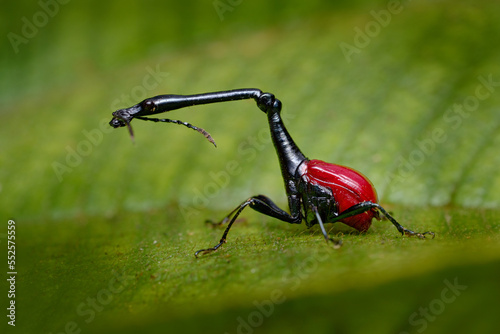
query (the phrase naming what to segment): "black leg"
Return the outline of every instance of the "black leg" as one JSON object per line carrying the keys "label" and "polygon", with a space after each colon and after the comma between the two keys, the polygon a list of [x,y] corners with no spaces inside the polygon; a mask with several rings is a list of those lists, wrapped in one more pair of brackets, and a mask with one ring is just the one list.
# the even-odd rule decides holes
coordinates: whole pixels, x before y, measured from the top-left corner
{"label": "black leg", "polygon": [[367,211],[374,208],[380,211],[398,230],[402,235],[412,236],[416,236],[424,240],[426,234],[432,235],[432,239],[436,235],[430,231],[422,232],[424,233],[415,232],[404,227],[397,222],[383,207],[376,203],[368,202],[363,202],[357,204],[342,212],[330,222],[336,222],[349,217],[366,212]]}
{"label": "black leg", "polygon": [[258,195],[248,199],[236,208],[227,216],[223,219],[221,223],[224,223],[231,219],[218,244],[211,248],[198,250],[195,254],[196,258],[200,254],[206,254],[215,251],[226,242],[226,238],[231,227],[243,209],[248,206],[257,211],[264,214],[281,220],[290,223],[300,223],[302,218],[300,211],[294,215],[292,215],[281,209],[267,197],[263,195]]}
{"label": "black leg", "polygon": [[339,248],[341,247],[342,243],[342,241],[340,240],[333,239],[329,237],[323,224],[322,218],[320,216],[317,207],[313,205],[311,205],[311,210],[315,213],[318,224],[319,224],[326,241],[330,241],[334,244],[334,248],[338,249]]}

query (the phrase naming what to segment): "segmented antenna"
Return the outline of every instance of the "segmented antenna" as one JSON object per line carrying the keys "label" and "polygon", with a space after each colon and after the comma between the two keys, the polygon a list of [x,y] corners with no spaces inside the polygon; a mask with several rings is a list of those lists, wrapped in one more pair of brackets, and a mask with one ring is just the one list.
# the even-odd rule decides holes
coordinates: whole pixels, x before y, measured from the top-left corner
{"label": "segmented antenna", "polygon": [[[137,119],[156,122],[161,122],[172,123],[180,125],[183,125],[196,131],[202,134],[209,141],[216,147],[218,147],[217,146],[214,140],[210,134],[205,130],[201,128],[195,126],[189,123],[178,120],[166,119],[151,118],[140,116],[136,116],[135,118]],[[132,138],[133,136],[131,126],[127,123],[127,126],[129,126],[129,133],[130,131]]]}

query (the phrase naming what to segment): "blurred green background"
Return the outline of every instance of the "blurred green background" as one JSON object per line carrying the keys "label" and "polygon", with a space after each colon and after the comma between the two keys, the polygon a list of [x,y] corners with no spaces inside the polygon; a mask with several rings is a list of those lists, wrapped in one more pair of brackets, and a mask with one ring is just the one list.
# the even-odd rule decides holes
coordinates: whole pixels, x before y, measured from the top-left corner
{"label": "blurred green background", "polygon": [[[499,297],[500,139],[500,3],[493,1],[230,1],[74,1],[4,2],[0,16],[2,39],[0,61],[0,243],[6,269],[7,221],[16,221],[16,328],[1,322],[12,333],[162,333],[175,331],[245,333],[277,331],[347,333],[430,333],[461,332],[490,333],[496,330]],[[216,244],[224,230],[204,226],[205,218],[221,218],[250,195],[267,194],[284,208],[287,204],[275,151],[269,140],[266,120],[253,101],[241,101],[172,111],[166,117],[190,122],[209,131],[219,145],[216,149],[196,132],[175,125],[133,122],[136,140],[133,145],[126,130],[108,127],[112,112],[158,94],[191,94],[238,88],[256,88],[274,93],[283,103],[283,117],[294,139],[308,157],[350,166],[368,176],[377,188],[381,202],[403,225],[418,230],[434,230],[435,240],[402,239],[388,222],[376,222],[367,234],[359,234],[341,225],[330,227],[330,233],[344,240],[344,247],[336,251],[325,245],[319,230],[290,225],[245,210],[245,222],[234,227],[225,246],[210,256],[196,260],[193,252]],[[8,287],[2,279],[2,310],[8,306]]]}

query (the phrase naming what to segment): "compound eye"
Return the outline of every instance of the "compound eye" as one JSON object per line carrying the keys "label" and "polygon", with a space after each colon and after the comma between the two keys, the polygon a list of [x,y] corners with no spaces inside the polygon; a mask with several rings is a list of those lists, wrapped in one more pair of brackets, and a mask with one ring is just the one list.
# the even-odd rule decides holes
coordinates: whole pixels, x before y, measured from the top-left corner
{"label": "compound eye", "polygon": [[148,99],[143,102],[143,106],[147,111],[154,112],[156,109],[156,104],[150,99]]}

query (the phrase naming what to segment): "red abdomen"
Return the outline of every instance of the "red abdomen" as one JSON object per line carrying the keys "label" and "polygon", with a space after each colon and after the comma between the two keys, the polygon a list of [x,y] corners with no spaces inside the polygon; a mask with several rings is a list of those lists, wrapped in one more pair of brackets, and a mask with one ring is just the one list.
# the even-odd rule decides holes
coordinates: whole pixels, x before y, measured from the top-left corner
{"label": "red abdomen", "polygon": [[[301,172],[306,181],[312,184],[322,186],[331,189],[334,198],[338,205],[339,214],[354,205],[366,201],[378,203],[377,193],[372,183],[363,175],[357,171],[347,167],[333,164],[318,160],[305,161],[305,168]],[[372,218],[378,217],[376,211],[371,210],[348,218],[340,221],[360,231],[366,231],[370,227]]]}

